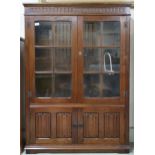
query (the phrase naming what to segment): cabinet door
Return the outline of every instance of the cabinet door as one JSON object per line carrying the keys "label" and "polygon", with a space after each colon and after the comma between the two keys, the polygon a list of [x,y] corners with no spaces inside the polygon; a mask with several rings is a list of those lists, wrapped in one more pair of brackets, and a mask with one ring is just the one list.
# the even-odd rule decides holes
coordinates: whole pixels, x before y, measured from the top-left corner
{"label": "cabinet door", "polygon": [[78,71],[79,75],[78,77],[79,85],[78,89],[79,95],[79,102],[88,103],[118,103],[116,104],[124,103],[125,95],[124,97],[125,89],[125,26],[124,28],[125,22],[125,17],[111,16],[107,17],[99,16],[101,17],[95,16],[83,17],[79,17],[78,22],[78,32],[79,36],[78,43],[79,48],[78,61]]}
{"label": "cabinet door", "polygon": [[38,103],[43,102],[48,103],[55,103],[59,102],[64,103],[75,102],[76,98],[75,93],[76,95],[76,68],[77,68],[75,59],[76,55],[77,43],[76,45],[77,32],[76,17],[65,17],[67,16],[61,17],[57,16],[57,17],[51,16],[53,17],[41,16],[43,17],[36,16],[38,17],[33,17],[30,26],[32,30],[32,34],[30,34],[32,39],[29,44],[30,44],[29,56],[30,64],[29,66],[30,70],[30,90],[32,94],[31,98],[31,102]]}
{"label": "cabinet door", "polygon": [[78,114],[78,141],[79,143],[88,144],[123,144],[125,139],[124,138],[125,129],[124,128],[124,124],[125,120],[124,115],[124,109],[122,108],[110,108],[105,106],[103,107],[98,108],[96,107],[89,107],[81,109]]}
{"label": "cabinet door", "polygon": [[69,144],[76,143],[77,139],[77,129],[73,127],[76,125],[77,121],[77,111],[71,108],[59,108],[47,107],[45,108],[31,108],[30,111],[30,143],[33,144]]}

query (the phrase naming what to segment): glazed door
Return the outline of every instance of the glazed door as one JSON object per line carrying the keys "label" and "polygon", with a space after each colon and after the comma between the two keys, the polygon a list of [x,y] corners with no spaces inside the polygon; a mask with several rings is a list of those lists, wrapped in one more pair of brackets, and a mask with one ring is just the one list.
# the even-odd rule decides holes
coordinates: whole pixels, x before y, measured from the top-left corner
{"label": "glazed door", "polygon": [[30,102],[35,103],[72,103],[76,101],[76,61],[75,62],[77,46],[76,42],[77,42],[76,38],[77,34],[76,17],[58,17],[60,16],[54,17],[37,17],[32,18],[31,27],[32,31],[31,37],[32,39],[30,44],[31,46],[29,57],[30,59],[30,89],[31,97]]}
{"label": "glazed door", "polygon": [[123,17],[113,16],[109,17],[103,16],[86,16],[82,17],[79,17],[78,22],[78,35],[79,33],[78,42],[78,78],[79,84],[78,90],[79,94],[78,95],[79,103],[90,103],[123,104],[125,100],[125,44],[125,40],[124,36],[125,28],[124,26],[125,22],[125,18]]}

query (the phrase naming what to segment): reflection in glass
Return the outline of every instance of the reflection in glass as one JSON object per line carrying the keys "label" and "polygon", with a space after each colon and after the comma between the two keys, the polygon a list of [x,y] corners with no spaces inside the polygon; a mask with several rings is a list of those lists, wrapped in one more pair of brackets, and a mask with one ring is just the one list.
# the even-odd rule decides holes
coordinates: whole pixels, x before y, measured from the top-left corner
{"label": "reflection in glass", "polygon": [[120,95],[120,79],[119,74],[110,75],[106,74],[104,74],[103,79],[103,87],[104,85],[103,90],[103,96],[106,97],[115,97]]}
{"label": "reflection in glass", "polygon": [[110,21],[98,22],[100,21],[92,22],[88,21],[84,23],[84,45],[87,46],[119,46],[120,44],[120,22],[116,21]]}
{"label": "reflection in glass", "polygon": [[55,51],[55,61],[54,70],[57,71],[61,71],[65,72],[66,71],[70,71],[71,69],[71,49],[69,48],[56,48]]}
{"label": "reflection in glass", "polygon": [[85,71],[99,71],[99,51],[100,53],[99,49],[89,48],[85,48],[84,51],[84,67]]}
{"label": "reflection in glass", "polygon": [[106,46],[113,46],[111,45],[115,46],[119,46],[120,39],[119,34],[104,34],[103,41],[103,45]]}
{"label": "reflection in glass", "polygon": [[86,97],[98,97],[99,95],[99,75],[84,75],[84,93]]}
{"label": "reflection in glass", "polygon": [[53,39],[52,26],[51,22],[45,21],[42,22],[40,21],[36,22],[35,23],[35,44],[38,45],[48,45],[52,42],[54,38]]}
{"label": "reflection in glass", "polygon": [[36,75],[36,84],[35,82],[36,88],[36,96],[39,97],[50,97],[52,93],[51,87],[52,85],[52,80],[51,75]]}
{"label": "reflection in glass", "polygon": [[38,71],[50,71],[51,69],[52,60],[51,59],[51,50],[48,48],[42,49],[36,48],[35,51],[35,70]]}
{"label": "reflection in glass", "polygon": [[[105,63],[106,69],[109,70],[111,69],[110,66],[110,60],[108,56],[108,55],[105,54],[108,54],[109,53],[111,57],[111,61],[112,65],[111,63],[112,68],[113,71],[117,71],[117,73],[120,69],[120,52],[119,48],[106,48],[104,49],[103,50],[103,56],[104,54],[105,56],[103,59],[105,58],[105,62],[102,63]],[[105,70],[104,71],[105,73]]]}
{"label": "reflection in glass", "polygon": [[103,40],[103,46],[119,46],[120,42],[120,22],[113,21],[109,22],[105,21],[107,22],[103,22],[102,24]]}
{"label": "reflection in glass", "polygon": [[60,22],[54,22],[42,21],[39,21],[35,22],[35,44],[38,45],[47,45],[60,46],[58,45],[70,46],[71,44],[71,23],[69,22],[64,22],[66,21]]}
{"label": "reflection in glass", "polygon": [[54,97],[67,97],[71,96],[71,75],[68,75],[62,74],[60,75],[55,75],[55,81],[54,86],[55,84],[55,90]]}
{"label": "reflection in glass", "polygon": [[120,33],[120,22],[118,21],[104,21],[103,23],[103,27],[102,28],[104,33]]}

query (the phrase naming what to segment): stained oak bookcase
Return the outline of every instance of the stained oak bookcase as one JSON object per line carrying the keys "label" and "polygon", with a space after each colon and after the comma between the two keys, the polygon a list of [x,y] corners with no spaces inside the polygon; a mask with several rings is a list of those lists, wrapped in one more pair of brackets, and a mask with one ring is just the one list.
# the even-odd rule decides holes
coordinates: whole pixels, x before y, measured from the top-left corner
{"label": "stained oak bookcase", "polygon": [[53,152],[129,152],[129,72],[129,40],[130,4],[121,4],[117,3],[109,4],[50,4],[47,3],[43,4],[24,4],[25,8],[25,37],[26,85],[26,153]]}

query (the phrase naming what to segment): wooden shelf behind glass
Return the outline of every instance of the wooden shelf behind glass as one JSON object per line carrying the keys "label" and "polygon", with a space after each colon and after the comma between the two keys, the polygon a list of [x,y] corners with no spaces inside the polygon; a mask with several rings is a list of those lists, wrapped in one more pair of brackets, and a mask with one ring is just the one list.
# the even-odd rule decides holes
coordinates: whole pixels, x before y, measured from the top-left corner
{"label": "wooden shelf behind glass", "polygon": [[119,71],[115,71],[112,73],[107,72],[103,72],[97,71],[99,72],[89,71],[84,71],[83,74],[119,74],[121,72]]}
{"label": "wooden shelf behind glass", "polygon": [[35,71],[35,74],[72,74],[72,72],[70,71],[53,71],[55,72],[51,71]]}
{"label": "wooden shelf behind glass", "polygon": [[35,48],[71,48],[71,46],[66,46],[68,45],[64,46],[66,45],[53,45],[55,46],[47,45],[35,45]]}
{"label": "wooden shelf behind glass", "polygon": [[116,45],[108,46],[90,46],[92,45],[88,46],[89,45],[85,46],[85,44],[83,48],[120,48],[120,46],[114,46]]}

